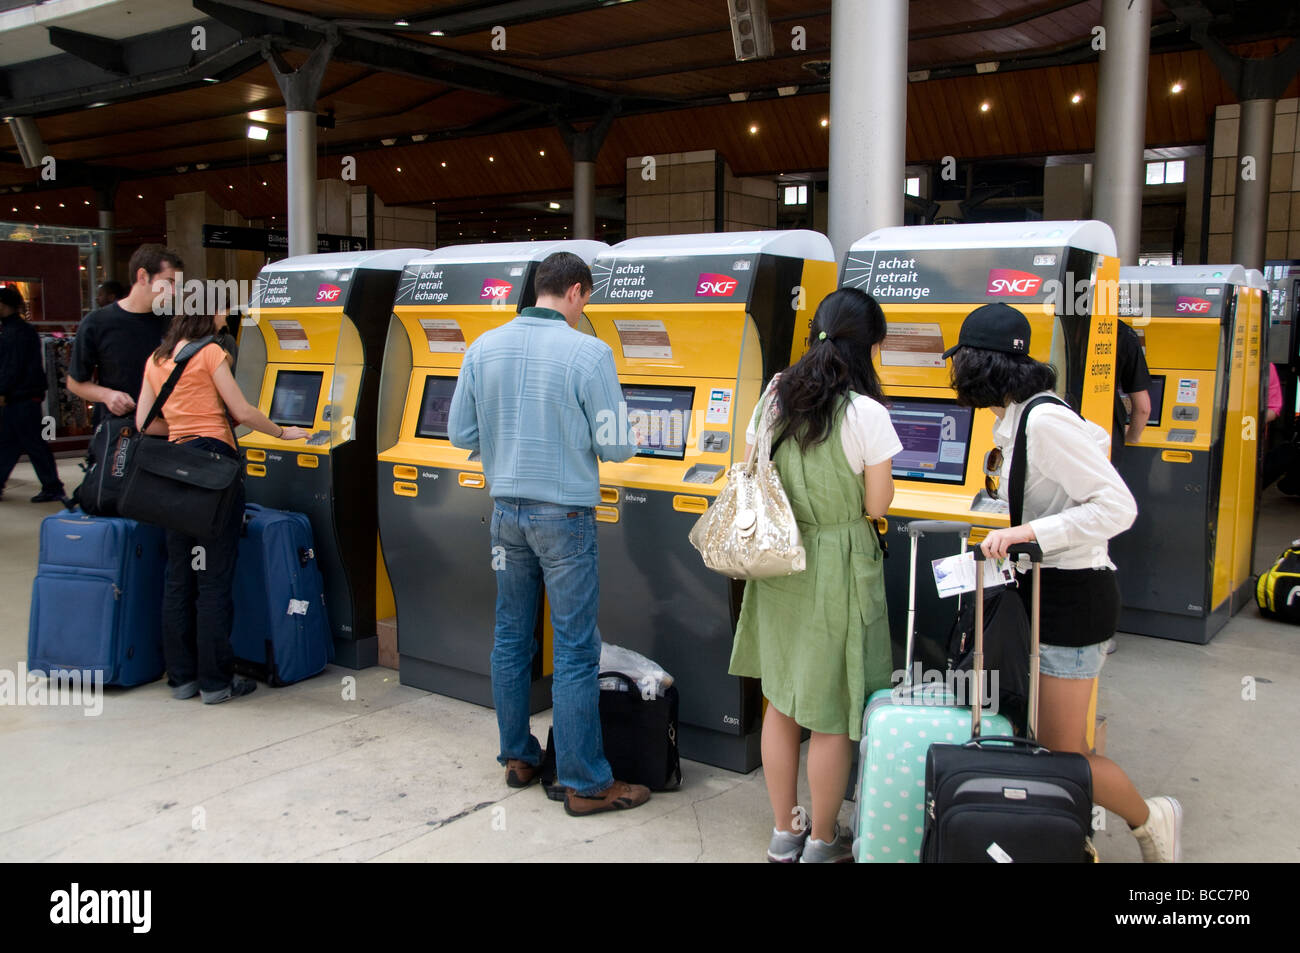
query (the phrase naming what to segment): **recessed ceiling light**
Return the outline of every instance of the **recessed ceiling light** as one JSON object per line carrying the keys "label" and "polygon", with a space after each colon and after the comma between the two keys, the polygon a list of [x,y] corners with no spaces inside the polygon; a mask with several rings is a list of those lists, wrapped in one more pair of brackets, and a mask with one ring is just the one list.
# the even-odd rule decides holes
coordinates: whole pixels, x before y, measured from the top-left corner
{"label": "recessed ceiling light", "polygon": [[1175,94],[1181,93],[1185,88],[1183,83],[1181,80],[1173,83],[1171,87],[1171,92]]}
{"label": "recessed ceiling light", "polygon": [[820,120],[820,125],[824,128],[828,127],[829,123],[828,118],[824,117]]}
{"label": "recessed ceiling light", "polygon": [[83,204],[88,206],[88,205],[92,204],[88,201],[90,200],[83,200]]}
{"label": "recessed ceiling light", "polygon": [[203,81],[209,83],[215,83],[219,82],[219,79],[215,77],[203,77]]}
{"label": "recessed ceiling light", "polygon": [[447,164],[446,161],[442,161],[439,165],[443,168],[447,168]]}
{"label": "recessed ceiling light", "polygon": [[444,36],[446,32],[439,30],[429,31],[429,36]]}
{"label": "recessed ceiling light", "polygon": [[403,172],[402,171],[402,168],[400,167],[396,167],[396,171],[399,173]]}
{"label": "recessed ceiling light", "polygon": [[991,104],[987,101],[985,101],[980,104],[980,112],[988,112],[991,108]]}
{"label": "recessed ceiling light", "polygon": [[545,154],[545,150],[539,150],[539,156],[541,157],[545,157],[546,153]]}
{"label": "recessed ceiling light", "polygon": [[561,204],[558,202],[552,202],[554,201],[548,203],[549,208],[553,210],[558,210],[561,208]]}
{"label": "recessed ceiling light", "polygon": [[758,125],[749,125],[749,133],[752,135],[757,134],[758,130]]}
{"label": "recessed ceiling light", "polygon": [[42,207],[38,204],[34,206],[36,210],[40,210],[41,208]]}
{"label": "recessed ceiling light", "polygon": [[489,162],[493,162],[495,161],[494,156],[489,155],[488,160]]}
{"label": "recessed ceiling light", "polygon": [[398,19],[394,21],[394,26],[399,27],[407,27],[410,25],[408,20],[402,19]]}
{"label": "recessed ceiling light", "polygon": [[60,202],[59,205],[60,208],[64,208],[65,206],[66,205],[62,202]]}
{"label": "recessed ceiling light", "polygon": [[1071,102],[1076,105],[1082,102],[1083,98],[1082,93],[1075,93],[1071,98]]}
{"label": "recessed ceiling light", "polygon": [[138,193],[136,198],[141,200],[143,199],[143,195]]}
{"label": "recessed ceiling light", "polygon": [[268,185],[267,181],[263,180],[261,184],[265,187]]}
{"label": "recessed ceiling light", "polygon": [[234,188],[233,184],[228,184],[228,189],[233,190]]}
{"label": "recessed ceiling light", "polygon": [[108,105],[108,102],[104,101],[101,101],[90,104],[88,108],[99,108]]}
{"label": "recessed ceiling light", "polygon": [[266,127],[253,124],[250,124],[247,129],[247,138],[262,141],[268,140],[269,135],[269,131]]}

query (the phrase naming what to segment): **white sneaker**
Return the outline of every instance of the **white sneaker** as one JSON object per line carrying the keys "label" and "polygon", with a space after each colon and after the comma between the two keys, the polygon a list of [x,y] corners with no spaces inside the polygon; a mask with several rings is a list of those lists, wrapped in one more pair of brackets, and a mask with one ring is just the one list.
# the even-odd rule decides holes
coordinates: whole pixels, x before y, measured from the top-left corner
{"label": "white sneaker", "polygon": [[830,843],[809,837],[799,861],[801,863],[838,863],[853,862],[853,840],[852,833],[842,827],[837,823],[833,839]]}
{"label": "white sneaker", "polygon": [[1181,842],[1182,809],[1180,803],[1172,797],[1160,796],[1144,800],[1150,811],[1149,819],[1141,826],[1132,830],[1139,843],[1144,863],[1178,863],[1182,861]]}
{"label": "white sneaker", "polygon": [[767,852],[768,861],[774,863],[798,863],[808,837],[807,830],[801,833],[789,832],[784,832],[774,828]]}

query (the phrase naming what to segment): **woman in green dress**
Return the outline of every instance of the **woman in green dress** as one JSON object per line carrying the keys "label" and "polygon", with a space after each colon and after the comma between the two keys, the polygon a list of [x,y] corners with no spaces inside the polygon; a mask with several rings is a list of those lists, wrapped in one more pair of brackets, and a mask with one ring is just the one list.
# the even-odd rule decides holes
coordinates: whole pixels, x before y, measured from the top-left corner
{"label": "woman in green dress", "polygon": [[[807,570],[793,575],[747,582],[729,670],[734,675],[760,678],[768,704],[762,731],[762,760],[775,823],[767,858],[774,862],[835,862],[851,860],[851,832],[839,829],[837,818],[848,782],[853,742],[860,739],[862,715],[870,692],[891,685],[892,662],[879,542],[870,518],[885,515],[893,498],[892,457],[902,449],[891,422],[873,361],[886,334],[885,317],[873,297],[857,289],[840,289],[820,304],[811,326],[808,350],[798,363],[774,377],[758,406],[748,435],[751,446],[768,402],[775,399],[778,414],[773,459],[797,520],[807,555]],[[798,805],[797,788],[801,732],[812,731],[808,759],[812,822]]]}

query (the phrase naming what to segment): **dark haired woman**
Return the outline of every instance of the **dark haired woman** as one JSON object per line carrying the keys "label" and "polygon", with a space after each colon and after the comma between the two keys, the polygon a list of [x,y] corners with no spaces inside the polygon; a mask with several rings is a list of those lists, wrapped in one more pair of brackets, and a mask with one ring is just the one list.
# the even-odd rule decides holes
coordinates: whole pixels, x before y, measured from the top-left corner
{"label": "dark haired woman", "polygon": [[[167,530],[168,572],[163,607],[164,652],[173,696],[182,700],[201,693],[204,703],[214,704],[252,692],[256,683],[234,675],[230,634],[233,612],[232,591],[235,560],[244,507],[242,485],[228,525],[212,539],[198,539],[175,531]],[[214,340],[190,358],[163,408],[161,417],[151,424],[147,432],[238,459],[239,455],[229,419],[285,441],[303,439],[310,434],[299,427],[279,427],[245,399],[231,372],[226,351]],[[209,315],[182,315],[173,318],[168,332],[147,363],[136,409],[136,425],[142,427],[174,365],[173,357],[191,341],[214,334],[216,324]],[[202,547],[202,562],[195,561],[195,548]]]}
{"label": "dark haired woman", "polygon": [[[747,437],[752,445],[769,401],[775,399],[778,416],[774,462],[800,527],[808,566],[801,574],[747,582],[734,642],[730,674],[760,678],[768,705],[762,729],[762,760],[775,822],[767,858],[774,862],[839,862],[851,860],[852,835],[836,823],[851,769],[852,743],[860,739],[863,711],[870,692],[890,685],[892,664],[879,541],[868,517],[884,516],[893,498],[892,459],[902,448],[890,420],[873,360],[886,333],[885,317],[875,299],[858,289],[843,289],[830,294],[818,308],[811,326],[808,351],[797,363],[774,378],[757,409]],[[812,731],[808,760],[811,795],[811,831],[796,798],[801,729]]]}
{"label": "dark haired woman", "polygon": [[[1052,750],[1084,754],[1092,767],[1095,802],[1125,818],[1138,841],[1145,862],[1180,861],[1181,805],[1171,797],[1155,797],[1144,800],[1122,769],[1108,758],[1090,753],[1086,742],[1087,718],[1093,687],[1105,659],[1105,646],[1117,629],[1121,602],[1114,567],[1108,556],[1108,540],[1131,526],[1137,513],[1134,498],[1106,456],[1110,433],[1056,400],[1034,406],[1026,423],[1026,463],[1021,524],[990,532],[980,546],[989,557],[1004,557],[1012,544],[1036,541],[1044,553],[1041,602],[1040,694],[1038,740]],[[958,344],[944,355],[953,357],[951,379],[959,401],[966,406],[991,408],[998,419],[993,438],[1002,458],[1000,487],[1007,488],[1016,433],[1024,407],[1037,396],[1052,395],[1058,379],[1054,367],[1029,358],[1030,324],[1023,314],[999,302],[978,308],[963,321]]]}

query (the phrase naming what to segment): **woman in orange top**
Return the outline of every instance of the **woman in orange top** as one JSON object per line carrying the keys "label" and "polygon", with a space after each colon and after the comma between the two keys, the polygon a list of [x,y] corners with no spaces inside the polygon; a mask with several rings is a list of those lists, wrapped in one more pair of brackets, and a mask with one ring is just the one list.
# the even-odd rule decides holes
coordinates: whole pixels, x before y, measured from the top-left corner
{"label": "woman in orange top", "polygon": [[[229,523],[212,539],[198,539],[175,531],[167,530],[168,570],[163,606],[164,651],[174,698],[185,699],[201,693],[204,703],[214,704],[252,692],[256,683],[234,675],[234,657],[230,642],[233,576],[244,507],[242,475],[238,495]],[[191,446],[240,459],[230,420],[283,440],[306,439],[308,432],[298,427],[279,427],[245,399],[232,374],[226,350],[213,341],[191,357],[157,418],[146,431]],[[162,342],[147,363],[136,409],[136,426],[142,426],[175,365],[172,358],[191,341],[214,334],[215,326],[211,315],[181,315],[174,318]]]}

